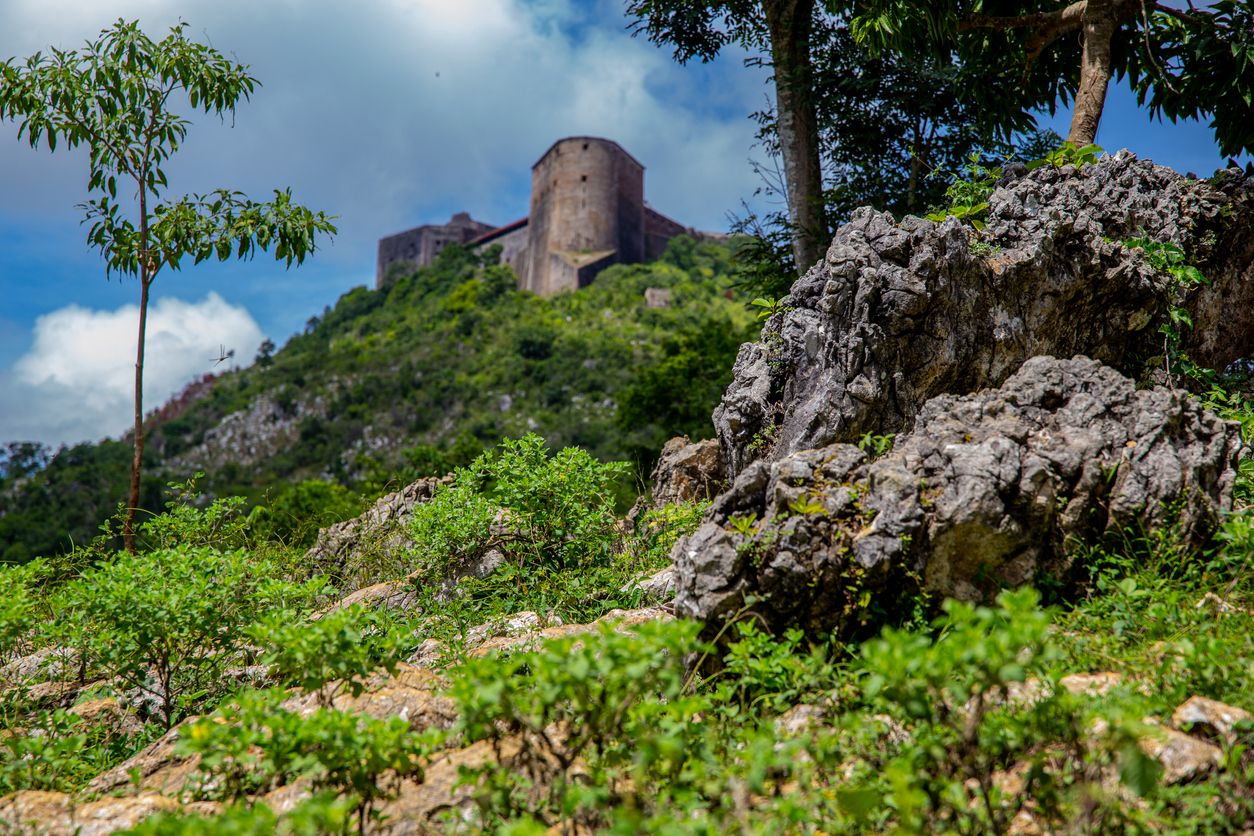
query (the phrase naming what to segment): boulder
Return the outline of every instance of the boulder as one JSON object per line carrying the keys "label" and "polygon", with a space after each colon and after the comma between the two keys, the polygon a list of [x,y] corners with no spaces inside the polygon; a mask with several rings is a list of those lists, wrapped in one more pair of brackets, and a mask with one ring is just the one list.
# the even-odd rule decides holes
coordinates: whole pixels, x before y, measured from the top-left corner
{"label": "boulder", "polygon": [[1232,744],[1238,739],[1239,729],[1254,730],[1254,715],[1244,709],[1200,696],[1194,696],[1176,708],[1171,717],[1172,726],[1181,731],[1200,736],[1228,745]]}
{"label": "boulder", "polygon": [[1164,784],[1172,785],[1200,778],[1221,768],[1223,758],[1221,750],[1216,746],[1170,728],[1163,728],[1147,723],[1148,731],[1138,739],[1138,744],[1145,753],[1159,762],[1163,768],[1162,780]]}
{"label": "boulder", "polygon": [[691,443],[685,435],[668,440],[663,447],[657,464],[652,474],[653,492],[653,507],[657,508],[667,504],[708,500],[721,491],[725,483],[725,468],[718,442],[715,438]]}
{"label": "boulder", "polygon": [[[1220,367],[1254,353],[1254,180],[1233,173],[1213,181],[1191,180],[1124,151],[1089,166],[1011,170],[990,197],[987,227],[981,234],[951,218],[942,223],[860,209],[838,231],[825,258],[794,284],[780,311],[767,321],[759,341],[741,346],[731,383],[713,417],[730,475],[735,478],[755,458],[777,461],[802,450],[909,430],[926,400],[942,394],[963,394],[1002,384],[1030,356],[1086,354],[1137,378],[1147,358],[1162,351],[1158,326],[1172,303],[1189,309],[1196,327],[1185,333],[1183,347],[1201,365]],[[1182,291],[1171,278],[1151,267],[1142,251],[1120,243],[1137,234],[1180,246],[1214,283]]]}
{"label": "boulder", "polygon": [[358,517],[321,529],[314,545],[306,552],[304,560],[316,571],[338,579],[347,575],[356,580],[367,582],[375,578],[359,578],[359,567],[368,566],[373,558],[391,561],[413,546],[405,527],[414,506],[431,500],[439,486],[451,482],[451,477],[419,479],[400,490],[383,496]]}
{"label": "boulder", "polygon": [[998,388],[970,395],[935,397],[919,410],[915,433],[898,438],[892,451],[872,462],[857,446],[835,444],[752,463],[740,472],[730,490],[715,499],[698,531],[675,544],[678,614],[714,621],[742,609],[752,596],[752,609],[775,627],[794,625],[816,631],[847,628],[863,619],[872,600],[879,611],[891,611],[895,596],[910,596],[921,587],[939,596],[988,601],[1003,587],[1046,581],[1067,586],[1072,570],[1071,539],[1090,540],[1108,530],[1175,528],[1186,544],[1199,545],[1214,531],[1219,512],[1229,507],[1241,443],[1238,425],[1217,418],[1184,393],[1163,388],[1137,390],[1132,381],[1093,359],[1034,357]]}
{"label": "boulder", "polygon": [[107,797],[83,803],[64,793],[26,790],[0,798],[0,828],[13,833],[38,833],[47,836],[98,836],[133,827],[152,815],[164,812],[184,812],[211,815],[219,810],[219,805],[207,802],[184,804],[175,799],[153,793],[144,793],[130,797],[114,798]]}

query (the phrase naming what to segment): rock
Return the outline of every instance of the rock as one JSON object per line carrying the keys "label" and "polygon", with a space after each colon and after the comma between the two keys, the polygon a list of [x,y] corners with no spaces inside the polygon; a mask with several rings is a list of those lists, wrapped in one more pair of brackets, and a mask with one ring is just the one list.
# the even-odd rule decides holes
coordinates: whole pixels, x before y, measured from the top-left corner
{"label": "rock", "polygon": [[127,710],[115,698],[100,698],[79,703],[69,708],[69,713],[77,715],[87,727],[106,730],[108,737],[133,737],[143,732],[143,724],[133,711]]}
{"label": "rock", "polygon": [[1060,686],[1073,695],[1079,695],[1091,697],[1105,697],[1124,682],[1121,674],[1114,672],[1100,672],[1098,673],[1084,673],[1070,674],[1062,677],[1059,682]]}
{"label": "rock", "polygon": [[88,793],[101,795],[125,790],[133,795],[144,791],[168,795],[177,794],[197,771],[200,756],[180,757],[175,754],[177,742],[184,728],[200,718],[190,717],[119,765],[98,775],[89,782],[84,790]]}
{"label": "rock", "polygon": [[500,636],[489,639],[473,648],[467,648],[471,656],[481,656],[496,652],[523,652],[536,649],[546,640],[585,635],[598,632],[602,625],[610,624],[617,632],[627,632],[633,627],[646,622],[673,619],[672,614],[663,608],[644,608],[632,610],[615,609],[590,624],[578,624],[547,627],[538,631],[511,636]]}
{"label": "rock", "polygon": [[375,584],[355,591],[341,599],[327,609],[311,617],[315,620],[327,614],[360,605],[368,609],[407,610],[415,608],[418,603],[417,591],[410,581],[396,581]]}
{"label": "rock", "polygon": [[1238,738],[1237,725],[1243,723],[1254,723],[1254,716],[1246,710],[1200,696],[1193,696],[1178,707],[1172,714],[1171,723],[1174,728],[1195,735],[1200,734],[1213,741],[1219,741],[1231,745]]}
{"label": "rock", "polygon": [[[341,711],[358,713],[381,719],[399,717],[405,720],[415,732],[433,728],[450,729],[457,718],[454,701],[443,695],[448,683],[430,670],[402,663],[392,675],[382,671],[377,672],[366,681],[364,691],[356,697],[347,692],[339,693],[332,699],[332,707]],[[314,693],[298,693],[283,702],[281,708],[306,715],[319,708],[318,695]],[[334,683],[329,687],[332,694],[338,690]]]}
{"label": "rock", "polygon": [[0,798],[0,830],[16,833],[37,833],[49,836],[98,836],[133,827],[148,817],[161,812],[191,812],[210,816],[219,810],[219,804],[204,802],[184,805],[175,799],[151,792],[130,797],[106,798],[83,803],[64,793],[26,790]]}
{"label": "rock", "polygon": [[672,292],[670,288],[660,288],[650,287],[645,289],[644,295],[646,307],[651,308],[667,308],[671,305]]}
{"label": "rock", "polygon": [[791,707],[774,719],[773,726],[776,738],[794,738],[812,734],[815,730],[827,725],[829,719],[827,710],[822,706],[806,703],[801,703]]}
{"label": "rock", "polygon": [[1152,727],[1137,743],[1147,755],[1158,760],[1164,769],[1162,779],[1164,784],[1170,785],[1198,778],[1218,769],[1222,761],[1222,752],[1215,746],[1175,730],[1161,727]]}
{"label": "rock", "polygon": [[653,508],[659,508],[667,504],[708,500],[721,490],[725,482],[725,469],[717,439],[710,439],[693,443],[685,435],[670,439],[663,447],[652,475],[653,491]]}
{"label": "rock", "polygon": [[1160,388],[1139,392],[1131,381],[1093,359],[1029,359],[1001,388],[964,396],[937,396],[919,410],[916,432],[899,438],[891,452],[870,463],[859,448],[843,444],[792,453],[775,461],[756,461],[741,470],[730,490],[716,498],[698,530],[675,545],[678,614],[713,621],[741,609],[747,595],[758,599],[752,609],[776,627],[795,625],[814,631],[839,630],[860,614],[868,592],[883,612],[922,585],[935,595],[988,602],[1000,589],[1046,579],[1066,585],[1073,569],[1065,544],[1070,538],[1091,539],[1109,528],[1175,526],[1185,544],[1200,545],[1214,529],[1219,512],[1229,507],[1241,443],[1236,424],[1220,420],[1182,393]]}
{"label": "rock", "polygon": [[248,468],[300,443],[300,424],[311,417],[324,418],[340,384],[332,380],[327,382],[331,397],[299,393],[289,398],[277,398],[271,395],[258,395],[245,409],[230,413],[215,426],[205,432],[199,444],[170,459],[167,465],[170,472],[184,474],[202,470],[213,470],[229,463]]}
{"label": "rock", "polygon": [[[1157,326],[1170,304],[1180,300],[1195,320],[1183,346],[1198,363],[1219,368],[1254,352],[1254,180],[1233,175],[1219,185],[1190,180],[1123,151],[1077,171],[1046,167],[1009,173],[989,199],[989,219],[980,240],[1000,248],[991,258],[972,253],[973,231],[952,218],[940,224],[860,208],[838,231],[825,258],[794,283],[781,311],[766,322],[760,340],[741,347],[729,387],[713,417],[731,478],[758,457],[771,461],[836,442],[854,442],[865,433],[882,434],[909,431],[923,403],[940,394],[963,394],[1002,384],[1028,357],[1085,354],[1138,377],[1143,359],[1162,352]],[[1181,246],[1214,283],[1184,295],[1138,251],[1118,242],[1139,234]]]}
{"label": "rock", "polygon": [[492,638],[510,638],[527,635],[539,632],[546,628],[562,626],[564,622],[555,613],[543,616],[531,611],[524,611],[470,628],[465,635],[466,647],[477,647]]}
{"label": "rock", "polygon": [[626,592],[640,591],[644,603],[656,605],[664,605],[674,600],[676,589],[676,580],[675,567],[671,565],[663,568],[650,575],[646,575],[631,582],[624,586],[621,591]]}
{"label": "rock", "polygon": [[395,562],[396,557],[412,547],[406,524],[414,506],[429,501],[440,484],[447,484],[452,477],[429,477],[415,481],[401,490],[384,496],[357,518],[339,523],[320,530],[316,542],[305,554],[305,561],[318,572],[338,579],[346,575],[360,576],[362,567],[368,567],[372,561]]}
{"label": "rock", "polygon": [[56,679],[77,674],[78,662],[78,653],[71,648],[57,647],[47,647],[17,658],[0,667],[0,690],[24,683]]}

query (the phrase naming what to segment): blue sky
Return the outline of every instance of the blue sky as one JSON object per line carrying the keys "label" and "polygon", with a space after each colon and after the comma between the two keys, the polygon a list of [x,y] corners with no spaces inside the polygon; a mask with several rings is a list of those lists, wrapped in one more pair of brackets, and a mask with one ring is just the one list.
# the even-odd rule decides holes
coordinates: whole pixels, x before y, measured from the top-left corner
{"label": "blue sky", "polygon": [[[184,18],[194,34],[249,65],[263,85],[230,125],[200,116],[169,170],[172,194],[230,186],[264,199],[273,187],[292,187],[298,200],[339,216],[340,235],[302,267],[285,270],[266,260],[203,266],[160,276],[154,287],[156,326],[146,398],[153,408],[195,375],[213,370],[220,345],[249,360],[264,335],[281,343],[348,288],[373,282],[375,240],[386,234],[466,210],[486,222],[505,223],[526,214],[531,163],[561,135],[588,134],[613,137],[646,165],[646,197],[654,207],[684,223],[707,229],[725,229],[727,214],[759,186],[749,161],[760,156],[747,115],[768,101],[763,71],[745,68],[735,50],[709,65],[676,66],[667,52],[628,34],[620,0],[74,0],[4,0],[0,5],[0,57],[23,56],[49,45],[76,46],[117,17],[138,18],[152,35]],[[86,247],[76,204],[85,198],[86,165],[83,153],[35,151],[17,141],[14,126],[0,122],[0,442],[24,437],[57,444],[117,435],[126,425],[136,284],[128,279],[106,281],[100,258]],[[1113,86],[1098,141],[1109,150],[1125,147],[1183,171],[1207,175],[1222,162],[1206,125],[1152,123],[1124,90]],[[1043,119],[1065,135],[1069,114]]]}

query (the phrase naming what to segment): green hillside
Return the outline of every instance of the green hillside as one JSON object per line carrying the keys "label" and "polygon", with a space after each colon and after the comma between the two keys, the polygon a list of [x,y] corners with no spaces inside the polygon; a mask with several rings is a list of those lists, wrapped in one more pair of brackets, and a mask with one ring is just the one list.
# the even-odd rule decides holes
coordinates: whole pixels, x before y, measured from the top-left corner
{"label": "green hillside", "polygon": [[[753,335],[754,317],[731,291],[735,267],[728,244],[677,238],[657,263],[610,267],[587,289],[546,299],[515,290],[515,277],[494,248],[480,253],[449,247],[431,266],[394,277],[382,291],[354,288],[274,354],[198,388],[154,414],[148,443],[145,500],[148,510],[159,510],[163,485],[204,471],[201,487],[216,496],[236,495],[271,503],[307,479],[330,483],[368,498],[424,475],[443,474],[502,439],[537,432],[555,447],[580,446],[601,460],[628,459],[645,475],[665,439],[683,432],[695,438],[711,435],[710,414],[728,380],[738,345]],[[106,442],[65,449],[34,476],[17,471],[0,480],[0,561],[20,562],[86,541],[125,495],[126,444]],[[649,308],[644,295],[647,287],[670,290],[668,305]],[[345,514],[362,504],[338,502]]]}

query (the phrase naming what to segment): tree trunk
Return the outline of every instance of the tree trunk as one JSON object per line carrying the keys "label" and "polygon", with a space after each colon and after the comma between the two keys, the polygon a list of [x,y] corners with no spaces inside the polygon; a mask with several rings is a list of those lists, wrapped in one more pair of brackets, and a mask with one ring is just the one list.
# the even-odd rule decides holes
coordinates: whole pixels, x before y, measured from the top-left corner
{"label": "tree trunk", "polygon": [[1083,26],[1083,51],[1080,78],[1068,140],[1078,148],[1095,142],[1111,73],[1111,45],[1114,34],[1119,25],[1117,3],[1112,0],[1089,0],[1084,13]]}
{"label": "tree trunk", "polygon": [[148,268],[141,268],[141,295],[138,330],[138,339],[135,370],[134,415],[134,441],[129,494],[126,517],[123,532],[125,549],[132,554],[136,551],[134,526],[136,513],[140,502],[142,459],[144,447],[143,398],[142,392],[146,323],[150,284]]}
{"label": "tree trunk", "polygon": [[915,121],[914,133],[911,145],[911,159],[907,193],[906,208],[909,213],[914,213],[916,208],[918,187],[923,161],[923,144],[921,118]]}
{"label": "tree trunk", "polygon": [[814,0],[765,0],[763,7],[770,38],[776,95],[778,135],[783,165],[789,215],[793,226],[793,249],[797,270],[802,273],[823,257],[828,242],[823,200],[816,111],[811,91],[812,77],[810,46]]}
{"label": "tree trunk", "polygon": [[139,260],[141,289],[135,370],[134,409],[134,441],[129,494],[123,532],[124,546],[127,552],[135,554],[135,517],[139,507],[144,443],[143,412],[143,374],[146,334],[146,323],[150,286],[156,275],[148,247],[149,236],[145,186],[146,172],[141,172],[139,179],[140,249]]}

